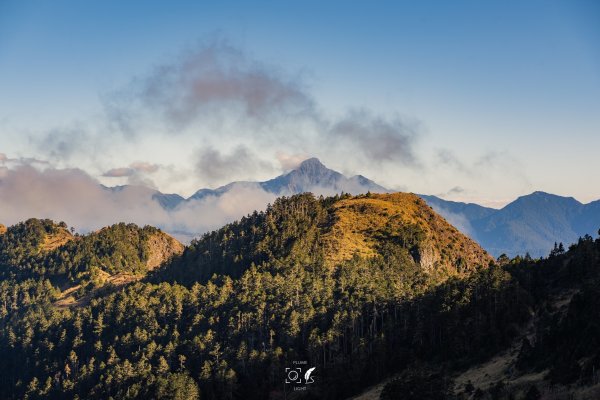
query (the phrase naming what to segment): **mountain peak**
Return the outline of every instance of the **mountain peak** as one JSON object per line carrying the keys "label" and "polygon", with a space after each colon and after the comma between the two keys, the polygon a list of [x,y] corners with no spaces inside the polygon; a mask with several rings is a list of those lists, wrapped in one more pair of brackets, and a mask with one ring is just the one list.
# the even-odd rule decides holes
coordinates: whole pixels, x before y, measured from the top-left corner
{"label": "mountain peak", "polygon": [[367,178],[356,176],[349,178],[334,170],[328,168],[317,158],[313,157],[305,160],[296,168],[285,174],[260,184],[266,191],[279,195],[286,195],[307,192],[312,192],[318,194],[331,194],[343,192],[356,194],[361,193],[366,193],[367,191],[383,193],[388,191]]}
{"label": "mountain peak", "polygon": [[323,164],[321,162],[318,158],[314,157],[305,160],[300,163],[296,170],[306,171],[310,171],[327,170],[328,168]]}
{"label": "mountain peak", "polygon": [[[318,194],[331,195],[342,192],[355,194],[371,192],[384,193],[388,190],[361,175],[348,178],[336,171],[328,168],[316,157],[311,157],[303,161],[295,168],[275,178],[261,182],[237,182],[236,185],[247,185],[258,186],[267,192],[280,196],[311,192]],[[201,189],[189,198],[198,200],[211,195],[218,196],[231,189],[232,183],[215,189]],[[163,207],[168,208],[171,203],[165,204],[167,200],[174,200],[175,207],[182,199],[164,199]]]}
{"label": "mountain peak", "polygon": [[[573,206],[578,206],[582,205],[579,201],[572,197],[561,196],[541,191],[536,191],[528,195],[521,196],[512,203],[533,202],[539,201],[546,202],[552,202],[558,204],[568,205]],[[506,206],[507,208],[510,204]]]}
{"label": "mountain peak", "polygon": [[543,191],[538,190],[533,192],[528,195],[521,196],[521,197],[536,196],[540,197],[559,198],[571,198],[573,197],[563,196],[559,195],[550,193]]}

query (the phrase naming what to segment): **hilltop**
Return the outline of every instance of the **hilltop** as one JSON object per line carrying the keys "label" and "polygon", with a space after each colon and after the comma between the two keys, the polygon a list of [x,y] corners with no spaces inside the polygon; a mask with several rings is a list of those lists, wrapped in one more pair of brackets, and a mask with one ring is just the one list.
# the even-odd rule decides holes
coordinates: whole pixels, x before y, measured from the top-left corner
{"label": "hilltop", "polygon": [[331,213],[333,223],[327,230],[323,237],[327,258],[334,262],[350,259],[355,253],[365,256],[374,256],[385,241],[396,242],[409,249],[414,259],[426,271],[443,271],[448,274],[472,270],[477,266],[486,266],[493,260],[477,243],[465,236],[436,213],[417,195],[405,193],[396,193],[392,194],[373,194],[342,199],[334,204]]}
{"label": "hilltop", "polygon": [[316,199],[311,193],[279,198],[263,212],[256,212],[192,242],[178,261],[161,274],[177,282],[205,281],[215,273],[237,277],[251,266],[277,261],[283,264],[298,262],[322,262],[327,266],[332,267],[356,257],[365,259],[390,257],[392,253],[408,265],[414,265],[431,276],[442,280],[450,276],[470,273],[480,266],[486,267],[494,260],[478,244],[462,234],[436,213],[421,199],[413,194],[398,193],[392,194],[370,194],[355,196],[347,195]]}
{"label": "hilltop", "polygon": [[82,295],[107,283],[121,280],[128,281],[139,279],[157,267],[183,251],[183,245],[175,239],[156,228],[150,227],[141,228],[133,224],[117,224],[86,235],[73,235],[64,222],[56,223],[50,220],[30,219],[24,222],[8,227],[0,239],[0,276],[16,279],[20,281],[33,278],[48,278],[59,287],[70,294],[77,288]]}

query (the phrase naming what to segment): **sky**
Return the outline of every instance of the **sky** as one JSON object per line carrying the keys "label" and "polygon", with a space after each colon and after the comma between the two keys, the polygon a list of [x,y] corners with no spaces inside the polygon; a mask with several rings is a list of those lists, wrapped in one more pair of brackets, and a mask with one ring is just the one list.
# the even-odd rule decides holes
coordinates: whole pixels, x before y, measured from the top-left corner
{"label": "sky", "polygon": [[[349,175],[362,174],[388,188],[499,207],[519,196],[540,190],[588,202],[600,198],[600,170],[597,166],[600,146],[600,3],[596,1],[329,1],[218,2],[176,1],[0,1],[0,179],[11,183],[12,191],[50,199],[49,190],[82,191],[71,181],[109,185],[138,184],[187,197],[202,187],[216,187],[235,180],[265,180],[281,174],[305,158],[316,156],[327,166]],[[221,207],[215,224],[228,219],[237,200]],[[251,207],[269,198],[261,194]],[[30,211],[40,207],[32,200]]]}

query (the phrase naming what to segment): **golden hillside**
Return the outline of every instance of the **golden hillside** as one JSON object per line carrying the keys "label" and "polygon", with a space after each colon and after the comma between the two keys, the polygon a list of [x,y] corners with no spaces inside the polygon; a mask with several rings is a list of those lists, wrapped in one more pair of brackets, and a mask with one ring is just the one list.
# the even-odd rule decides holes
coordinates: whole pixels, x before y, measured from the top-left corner
{"label": "golden hillside", "polygon": [[333,204],[333,222],[322,237],[326,258],[331,264],[352,258],[354,254],[365,257],[371,257],[377,254],[380,243],[387,240],[412,245],[411,254],[415,260],[426,271],[452,275],[471,271],[477,266],[487,266],[494,259],[475,242],[461,233],[433,210],[419,196],[408,193],[394,193],[392,194],[371,194],[343,199]]}
{"label": "golden hillside", "polygon": [[51,232],[46,232],[44,235],[43,241],[40,247],[41,251],[50,251],[55,249],[67,243],[75,238],[68,230],[68,229],[62,226],[55,226]]}

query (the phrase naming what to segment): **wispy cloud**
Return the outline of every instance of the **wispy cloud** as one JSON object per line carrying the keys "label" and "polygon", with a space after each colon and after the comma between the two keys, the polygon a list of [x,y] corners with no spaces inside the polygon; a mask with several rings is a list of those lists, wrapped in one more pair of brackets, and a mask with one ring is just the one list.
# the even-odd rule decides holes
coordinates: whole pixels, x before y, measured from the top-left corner
{"label": "wispy cloud", "polygon": [[[421,138],[419,125],[393,115],[381,115],[359,107],[337,116],[329,116],[314,98],[304,74],[287,72],[278,67],[261,62],[247,52],[223,39],[205,41],[161,63],[115,90],[109,90],[101,96],[102,110],[84,123],[76,123],[48,131],[43,136],[31,136],[33,148],[57,165],[82,167],[102,178],[128,178],[130,182],[137,181],[156,182],[158,187],[168,186],[173,191],[175,181],[186,182],[184,191],[189,192],[192,186],[220,185],[235,180],[254,178],[288,170],[299,163],[300,157],[317,156],[327,164],[344,158],[345,170],[362,172],[365,164],[400,168],[419,169],[423,166],[415,146]],[[149,171],[129,164],[136,159],[146,159],[149,154],[159,154],[162,159],[156,162],[170,165],[170,172],[162,170],[150,178]],[[167,158],[176,153],[177,159],[172,161]],[[169,146],[168,151],[163,151],[162,145]]]}
{"label": "wispy cloud", "polygon": [[443,193],[437,194],[436,196],[440,197],[444,197],[449,196],[458,195],[462,194],[466,192],[466,190],[460,186],[455,186]]}
{"label": "wispy cloud", "polygon": [[195,165],[197,174],[210,184],[222,182],[229,176],[233,175],[246,174],[249,178],[254,173],[262,169],[268,169],[269,165],[261,160],[246,147],[240,145],[228,154],[212,147],[204,147],[197,152],[197,160]]}
{"label": "wispy cloud", "polygon": [[156,188],[154,181],[148,176],[158,171],[160,167],[159,165],[141,161],[137,161],[132,163],[127,167],[112,168],[106,171],[102,175],[103,177],[112,178],[127,178],[127,183],[131,185],[143,185],[152,188]]}
{"label": "wispy cloud", "polygon": [[[471,162],[465,161],[458,156],[452,151],[448,149],[438,149],[436,153],[435,162],[438,168],[445,169],[449,169],[459,173],[461,175],[456,175],[456,180],[461,181],[458,177],[463,176],[470,180],[476,181],[496,179],[511,179],[518,182],[522,185],[529,186],[529,180],[523,167],[520,161],[513,156],[508,150],[495,150],[485,152]],[[455,191],[447,194],[459,194]]]}
{"label": "wispy cloud", "polygon": [[159,170],[159,165],[146,162],[137,161],[132,163],[127,167],[123,167],[113,168],[108,170],[101,175],[107,177],[129,177],[139,173],[151,174]]}
{"label": "wispy cloud", "polygon": [[284,74],[276,68],[265,65],[249,57],[246,53],[222,39],[202,43],[193,49],[184,52],[177,58],[156,67],[146,76],[133,80],[130,85],[105,97],[106,110],[115,127],[127,134],[135,134],[140,118],[157,114],[170,132],[178,132],[197,122],[217,121],[221,118],[242,118],[245,124],[269,125],[286,118],[312,115],[314,111],[313,101],[304,89],[300,78]]}
{"label": "wispy cloud", "polygon": [[110,169],[102,174],[102,176],[107,177],[127,177],[132,175],[136,172],[132,168],[126,167],[122,167],[120,168],[116,168]]}
{"label": "wispy cloud", "polygon": [[472,169],[465,165],[455,154],[455,153],[448,149],[438,149],[436,153],[436,162],[443,167],[446,168],[450,167],[464,174],[472,175]]}
{"label": "wispy cloud", "polygon": [[330,134],[335,141],[345,142],[351,145],[355,151],[362,153],[374,163],[389,161],[413,167],[418,166],[419,162],[414,149],[414,143],[418,137],[417,127],[411,125],[398,118],[389,119],[378,115],[374,115],[366,110],[350,111],[345,117],[333,123],[330,129]]}
{"label": "wispy cloud", "polygon": [[90,143],[93,139],[84,124],[80,123],[74,123],[67,127],[53,128],[40,139],[33,137],[29,139],[36,144],[37,149],[45,154],[49,158],[57,160],[66,160],[70,158],[74,155],[80,153],[85,150],[89,153],[90,147]]}
{"label": "wispy cloud", "polygon": [[304,153],[297,154],[293,154],[287,153],[283,151],[276,151],[276,157],[283,171],[288,171],[293,169],[299,166],[302,162],[310,157],[308,154]]}
{"label": "wispy cloud", "polygon": [[158,171],[158,170],[160,166],[157,164],[155,164],[147,162],[140,161],[136,161],[131,164],[129,167],[135,171],[139,171],[150,174]]}

